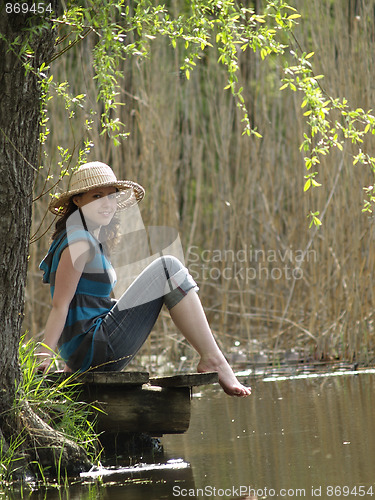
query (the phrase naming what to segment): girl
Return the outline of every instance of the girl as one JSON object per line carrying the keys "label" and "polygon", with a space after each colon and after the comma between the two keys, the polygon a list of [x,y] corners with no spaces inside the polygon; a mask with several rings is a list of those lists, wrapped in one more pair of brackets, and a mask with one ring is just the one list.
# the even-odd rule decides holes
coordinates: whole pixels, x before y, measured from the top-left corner
{"label": "girl", "polygon": [[136,183],[129,181],[118,181],[110,166],[100,162],[92,162],[83,165],[72,174],[71,189],[52,200],[48,209],[58,217],[50,248],[40,267],[44,273],[43,282],[51,284],[52,306],[46,325],[42,344],[37,353],[40,363],[38,369],[47,372],[58,344],[60,354],[65,361],[65,371],[84,371],[91,368],[111,371],[123,369],[135,355],[147,338],[160,312],[162,305],[166,305],[174,323],[200,356],[197,372],[218,371],[219,382],[228,395],[248,396],[252,390],[240,384],[214,339],[196,291],[197,286],[187,270],[178,259],[172,256],[163,256],[153,261],[134,281],[118,301],[112,299],[110,295],[115,282],[115,274],[109,259],[109,250],[117,234],[115,213],[139,202],[144,197],[144,189]]}

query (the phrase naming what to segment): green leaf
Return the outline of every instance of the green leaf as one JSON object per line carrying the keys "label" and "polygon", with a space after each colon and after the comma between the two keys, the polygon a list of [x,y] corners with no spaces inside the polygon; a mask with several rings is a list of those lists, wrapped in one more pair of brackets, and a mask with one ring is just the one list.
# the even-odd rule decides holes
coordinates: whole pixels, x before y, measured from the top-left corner
{"label": "green leaf", "polygon": [[318,217],[314,216],[313,220],[315,225],[318,226],[322,225],[322,223],[320,219]]}
{"label": "green leaf", "polygon": [[315,187],[319,187],[322,185],[313,179],[311,179],[312,185]]}
{"label": "green leaf", "polygon": [[309,170],[311,168],[312,164],[312,160],[310,158],[306,157],[305,160],[305,165],[307,170]]}
{"label": "green leaf", "polygon": [[304,192],[308,191],[310,189],[311,185],[311,179],[308,179],[305,183],[304,188]]}

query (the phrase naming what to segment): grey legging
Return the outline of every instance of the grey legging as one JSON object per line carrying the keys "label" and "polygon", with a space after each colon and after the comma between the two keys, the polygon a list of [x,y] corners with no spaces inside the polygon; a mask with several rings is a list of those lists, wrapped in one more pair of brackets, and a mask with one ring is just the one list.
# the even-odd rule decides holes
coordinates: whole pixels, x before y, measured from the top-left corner
{"label": "grey legging", "polygon": [[106,315],[101,324],[109,339],[108,352],[110,361],[103,369],[110,371],[119,371],[129,363],[148,337],[164,303],[169,310],[174,306],[192,289],[198,289],[196,284],[186,268],[177,258],[168,255],[156,259],[138,276],[121,297],[111,311]]}

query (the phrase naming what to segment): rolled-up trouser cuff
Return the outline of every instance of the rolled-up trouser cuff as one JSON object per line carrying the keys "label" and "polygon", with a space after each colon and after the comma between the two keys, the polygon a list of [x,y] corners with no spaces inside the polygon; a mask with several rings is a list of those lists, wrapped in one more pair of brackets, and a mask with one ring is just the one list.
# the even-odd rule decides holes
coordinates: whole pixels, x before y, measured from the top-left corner
{"label": "rolled-up trouser cuff", "polygon": [[166,285],[165,289],[164,302],[166,306],[169,310],[182,300],[191,289],[199,290],[198,286],[190,274],[187,268],[183,266],[183,267],[168,279]]}

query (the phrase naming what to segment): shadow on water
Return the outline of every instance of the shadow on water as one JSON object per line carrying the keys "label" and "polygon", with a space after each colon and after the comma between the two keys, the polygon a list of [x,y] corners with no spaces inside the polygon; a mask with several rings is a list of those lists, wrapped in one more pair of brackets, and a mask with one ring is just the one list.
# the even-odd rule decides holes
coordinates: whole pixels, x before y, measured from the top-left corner
{"label": "shadow on water", "polygon": [[117,500],[128,499],[219,498],[300,498],[359,497],[370,498],[375,495],[375,441],[373,437],[375,433],[375,373],[362,373],[310,378],[268,378],[252,381],[253,395],[246,399],[234,399],[211,387],[193,398],[191,425],[186,434],[163,436],[164,456],[162,463],[128,468],[108,468],[100,478],[93,474],[71,485],[68,490],[24,493],[23,498],[48,499],[104,499]]}

